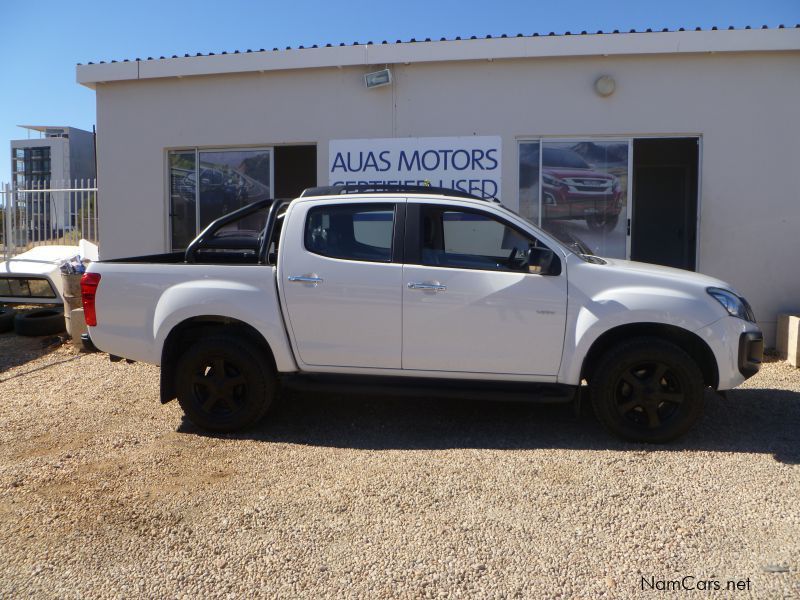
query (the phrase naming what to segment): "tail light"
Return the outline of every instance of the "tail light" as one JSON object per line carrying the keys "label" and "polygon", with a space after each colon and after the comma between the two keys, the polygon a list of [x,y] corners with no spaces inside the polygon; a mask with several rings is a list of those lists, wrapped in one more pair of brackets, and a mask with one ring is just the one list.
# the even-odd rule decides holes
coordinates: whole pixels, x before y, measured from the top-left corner
{"label": "tail light", "polygon": [[96,291],[102,276],[98,273],[90,273],[86,272],[81,278],[81,289],[82,301],[84,312],[85,321],[87,326],[97,326],[97,321],[95,303],[95,299]]}

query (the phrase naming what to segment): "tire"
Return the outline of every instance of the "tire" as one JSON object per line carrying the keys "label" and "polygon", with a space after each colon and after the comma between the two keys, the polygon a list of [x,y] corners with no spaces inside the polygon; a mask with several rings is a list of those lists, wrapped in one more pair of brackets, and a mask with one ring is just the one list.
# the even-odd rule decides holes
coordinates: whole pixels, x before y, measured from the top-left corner
{"label": "tire", "polygon": [[616,228],[619,220],[619,215],[596,215],[586,216],[586,222],[589,229],[595,232],[610,232]]}
{"label": "tire", "polygon": [[38,336],[53,335],[65,331],[65,322],[63,309],[37,309],[16,314],[14,321],[14,330],[18,335],[27,336]]}
{"label": "tire", "polygon": [[611,432],[628,441],[651,443],[665,443],[685,434],[703,414],[704,380],[699,368],[692,358],[678,346],[660,339],[641,337],[622,343],[610,349],[597,365],[589,383],[592,405],[597,418]]}
{"label": "tire", "polygon": [[0,334],[11,330],[14,328],[14,324],[16,312],[15,310],[7,307],[0,307]]}
{"label": "tire", "polygon": [[226,335],[215,335],[196,341],[180,358],[176,366],[176,381],[177,399],[187,418],[197,426],[211,431],[226,432],[238,430],[253,426],[261,419],[275,398],[277,378],[266,353],[249,341]]}

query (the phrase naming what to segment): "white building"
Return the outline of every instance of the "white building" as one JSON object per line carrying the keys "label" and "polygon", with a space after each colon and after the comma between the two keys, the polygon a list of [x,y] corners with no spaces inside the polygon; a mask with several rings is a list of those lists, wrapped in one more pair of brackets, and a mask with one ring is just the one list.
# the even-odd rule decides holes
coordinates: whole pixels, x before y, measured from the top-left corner
{"label": "white building", "polygon": [[[203,55],[78,65],[77,80],[97,92],[101,251],[104,259],[181,249],[204,225],[223,212],[260,197],[291,197],[307,186],[341,182],[428,182],[498,195],[505,204],[567,239],[580,238],[596,253],[693,269],[727,280],[750,300],[770,342],[774,339],[776,313],[800,308],[800,186],[800,28],[765,30],[685,31],[537,36],[372,44]],[[373,81],[386,84],[367,88],[365,74],[388,70]]]}

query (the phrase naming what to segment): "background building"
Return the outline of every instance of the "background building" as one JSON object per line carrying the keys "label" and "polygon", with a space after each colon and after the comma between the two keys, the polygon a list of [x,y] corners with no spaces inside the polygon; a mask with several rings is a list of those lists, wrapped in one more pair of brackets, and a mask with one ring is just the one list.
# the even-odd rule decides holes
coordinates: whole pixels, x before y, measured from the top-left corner
{"label": "background building", "polygon": [[[77,68],[78,81],[97,90],[99,184],[104,203],[101,213],[101,256],[111,258],[183,248],[203,226],[222,213],[262,197],[290,197],[310,185],[357,181],[427,182],[499,196],[506,205],[564,238],[579,238],[597,254],[693,269],[727,280],[752,301],[760,323],[772,341],[777,312],[800,309],[800,279],[792,263],[800,252],[800,191],[799,166],[800,28],[770,30],[687,31],[517,37],[374,44],[190,56],[82,65]],[[371,79],[367,88],[364,75],[385,71]]]}
{"label": "background building", "polygon": [[26,188],[33,184],[52,181],[73,181],[77,179],[92,179],[96,177],[93,133],[73,127],[57,126],[22,125],[19,127],[38,133],[35,138],[11,140],[12,172],[13,183],[19,188]]}
{"label": "background building", "polygon": [[[83,187],[92,186],[96,177],[94,133],[67,126],[20,125],[26,130],[37,133],[35,138],[11,140],[12,185],[15,190],[68,189],[77,184]],[[48,236],[71,228],[76,218],[73,202],[69,201],[69,192],[54,192],[40,193],[18,193],[18,202],[24,205],[28,222],[27,227],[35,229],[38,236]]]}

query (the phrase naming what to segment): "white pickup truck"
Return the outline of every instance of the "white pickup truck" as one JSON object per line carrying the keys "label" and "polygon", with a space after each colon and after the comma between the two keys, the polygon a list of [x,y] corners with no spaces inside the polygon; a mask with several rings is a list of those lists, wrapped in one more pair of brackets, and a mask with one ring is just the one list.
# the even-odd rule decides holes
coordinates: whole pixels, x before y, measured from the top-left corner
{"label": "white pickup truck", "polygon": [[94,262],[81,282],[86,319],[93,345],[114,356],[161,365],[161,401],[177,398],[188,418],[201,427],[225,432],[253,425],[260,420],[282,388],[358,390],[574,402],[585,380],[596,416],[610,431],[630,441],[665,442],[685,433],[702,413],[704,389],[730,390],[759,370],[764,340],[748,303],[725,282],[691,272],[581,254],[501,204],[439,189],[398,187],[378,189],[316,188],[291,201],[259,202],[214,221],[185,252]]}

